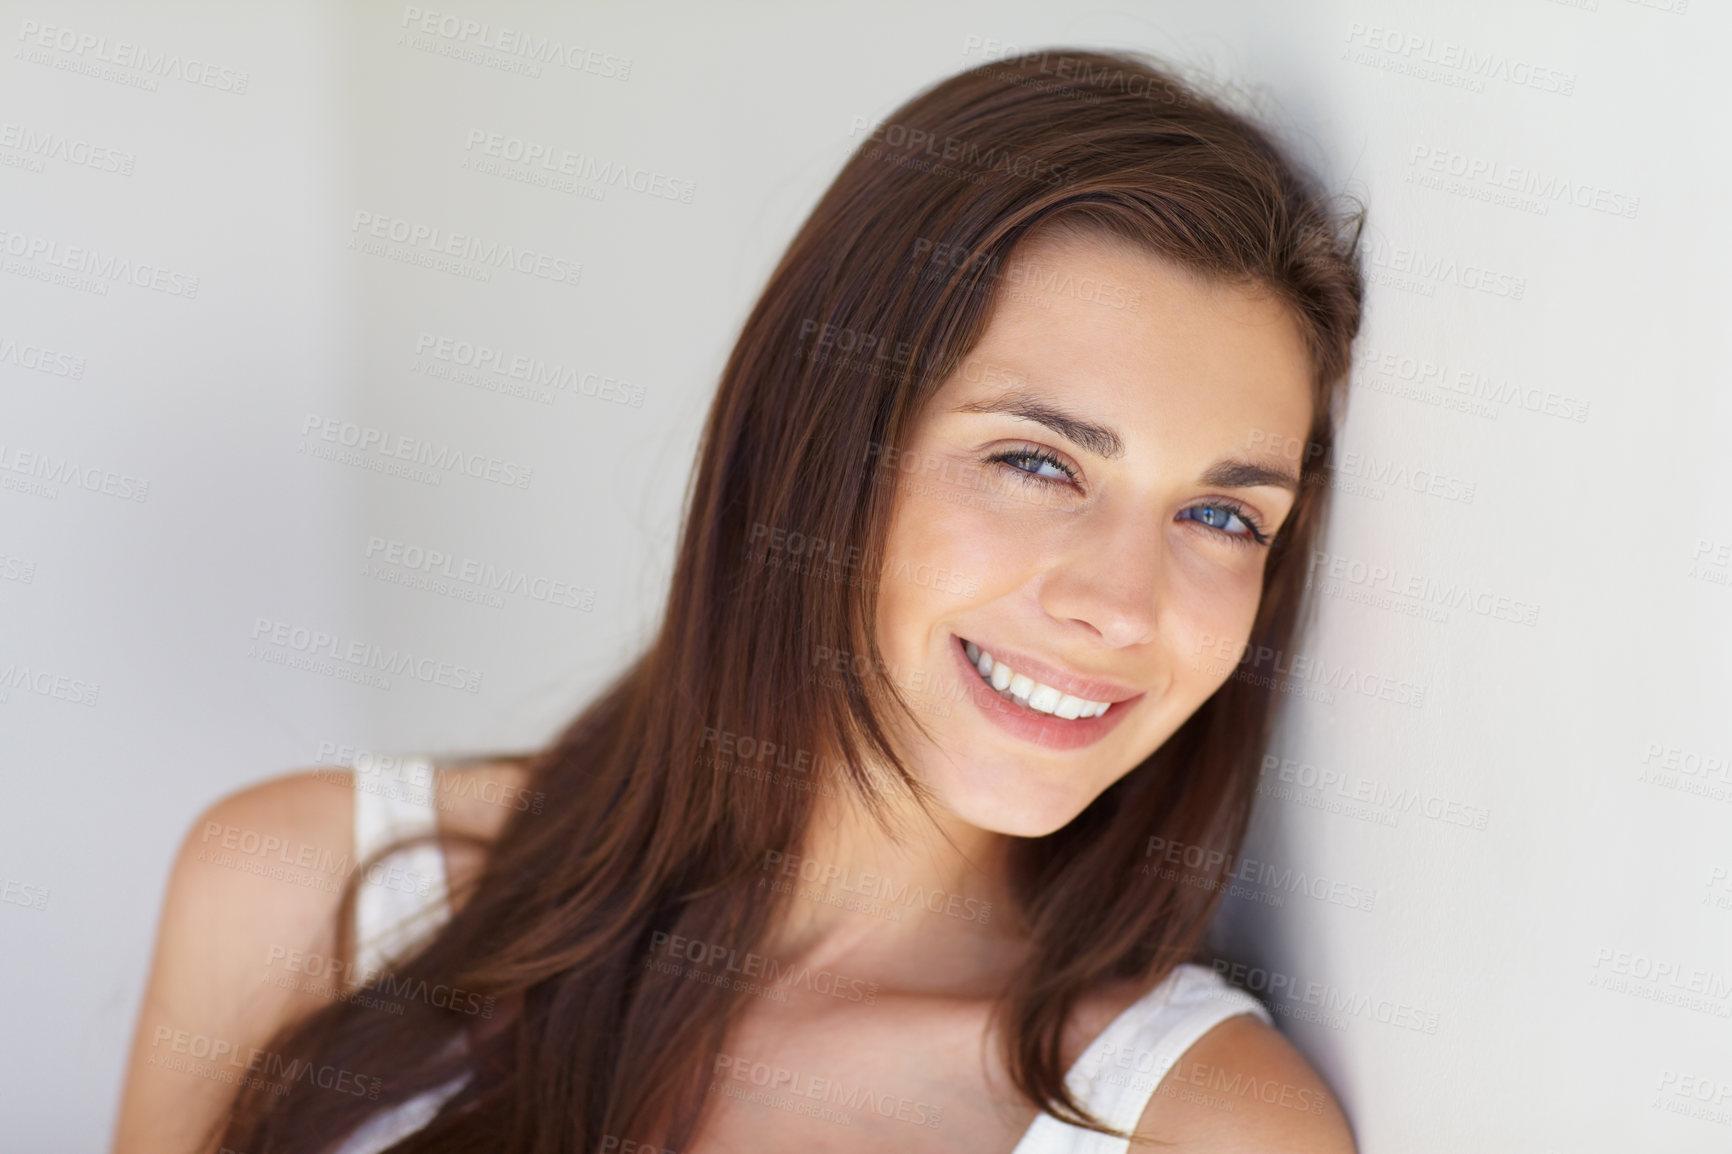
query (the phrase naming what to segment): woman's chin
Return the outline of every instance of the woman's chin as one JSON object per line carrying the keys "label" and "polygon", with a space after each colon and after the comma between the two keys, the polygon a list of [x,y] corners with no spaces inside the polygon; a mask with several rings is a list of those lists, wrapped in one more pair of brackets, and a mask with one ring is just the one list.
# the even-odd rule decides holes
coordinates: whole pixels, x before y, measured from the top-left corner
{"label": "woman's chin", "polygon": [[1039,787],[1032,783],[1004,782],[1001,777],[988,783],[944,782],[937,791],[939,804],[958,820],[986,832],[1018,837],[1044,837],[1064,827],[1086,808],[1092,797],[1078,797],[1073,791]]}

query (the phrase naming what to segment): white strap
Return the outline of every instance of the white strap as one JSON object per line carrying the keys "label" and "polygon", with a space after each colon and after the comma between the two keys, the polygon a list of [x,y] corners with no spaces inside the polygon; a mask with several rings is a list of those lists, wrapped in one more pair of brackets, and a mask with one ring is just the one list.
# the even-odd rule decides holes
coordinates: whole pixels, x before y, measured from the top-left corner
{"label": "white strap", "polygon": [[[357,890],[355,984],[366,981],[405,953],[449,916],[447,879],[442,851],[433,843],[402,849],[372,868]],[[436,831],[438,807],[434,765],[429,758],[360,755],[355,762],[355,862],[360,863],[376,851],[401,838]],[[461,1090],[470,1075],[463,1073],[448,1082],[372,1116],[347,1137],[337,1154],[378,1154],[426,1125],[451,1096]]]}
{"label": "white strap", "polygon": [[[1090,1044],[1067,1074],[1067,1084],[1078,1101],[1099,1119],[1117,1129],[1134,1130],[1157,1086],[1183,1053],[1212,1028],[1232,1016],[1249,1013],[1272,1025],[1269,1013],[1253,996],[1232,987],[1202,965],[1182,964],[1162,982],[1116,1017]],[[1012,1154],[1127,1154],[1129,1141],[1073,1126],[1042,1112],[1024,1135]]]}
{"label": "white strap", "polygon": [[335,1154],[380,1154],[409,1135],[425,1127],[449,1098],[463,1088],[469,1077],[465,1073],[442,1085],[373,1115],[351,1132]]}
{"label": "white strap", "polygon": [[[355,984],[364,983],[405,953],[449,915],[447,881],[442,850],[434,843],[405,848],[369,868],[357,890]],[[355,798],[355,862],[358,867],[373,853],[401,838],[437,831],[437,798],[432,761],[424,757],[392,757],[364,754],[357,757],[354,770]]]}

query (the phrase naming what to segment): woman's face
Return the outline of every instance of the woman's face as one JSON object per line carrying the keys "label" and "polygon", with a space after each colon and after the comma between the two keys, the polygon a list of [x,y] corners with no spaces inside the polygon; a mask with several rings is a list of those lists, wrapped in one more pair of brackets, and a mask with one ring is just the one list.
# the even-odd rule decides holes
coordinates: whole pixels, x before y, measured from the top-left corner
{"label": "woman's face", "polygon": [[1284,304],[1197,279],[1145,251],[1118,241],[1044,234],[1027,240],[1003,272],[995,311],[983,339],[926,406],[906,448],[881,460],[896,478],[896,500],[880,584],[877,635],[888,669],[931,735],[903,734],[910,766],[954,816],[983,829],[1021,836],[1042,836],[1067,824],[1100,793],[1154,751],[1228,678],[1258,608],[1267,547],[1297,498],[1297,453],[1311,426],[1310,366],[1299,328]]}

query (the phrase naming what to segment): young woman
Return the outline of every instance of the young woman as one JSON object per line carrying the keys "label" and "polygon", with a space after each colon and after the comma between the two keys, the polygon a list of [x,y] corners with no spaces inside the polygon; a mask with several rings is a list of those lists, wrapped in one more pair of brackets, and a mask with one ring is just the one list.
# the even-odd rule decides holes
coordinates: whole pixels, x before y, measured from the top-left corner
{"label": "young woman", "polygon": [[1341,1109],[1257,1003],[1193,961],[1245,829],[1278,686],[1239,659],[1292,648],[1325,498],[1321,477],[1361,309],[1357,213],[1339,213],[1261,129],[1143,60],[1075,51],[1004,59],[944,81],[897,110],[850,159],[783,256],[729,359],[706,424],[664,620],[647,651],[545,751],[469,765],[424,762],[279,778],[220,801],[193,826],[170,883],[116,1142],[121,1151],[482,1151],[1115,1151],[1153,1137],[1178,1150],[1352,1151]]}

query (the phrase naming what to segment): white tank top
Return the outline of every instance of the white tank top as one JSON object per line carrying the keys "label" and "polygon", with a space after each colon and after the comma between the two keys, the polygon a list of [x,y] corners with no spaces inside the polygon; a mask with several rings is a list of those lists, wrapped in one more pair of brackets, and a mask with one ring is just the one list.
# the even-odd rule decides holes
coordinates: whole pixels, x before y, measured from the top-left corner
{"label": "white tank top", "polygon": [[[1076,1098],[1104,1122],[1119,1129],[1133,1130],[1161,1079],[1187,1049],[1223,1020],[1248,1013],[1272,1026],[1270,1014],[1253,996],[1232,987],[1207,967],[1184,964],[1116,1017],[1090,1044],[1068,1072],[1066,1081]],[[443,854],[435,844],[400,851],[388,861],[413,881],[408,885],[368,884],[361,886],[356,905],[357,970],[381,969],[449,916]],[[425,757],[359,759],[355,771],[355,854],[358,862],[395,839],[437,829],[437,810],[433,763]],[[376,1154],[429,1123],[448,1098],[461,1089],[469,1076],[464,1075],[379,1113],[353,1131],[335,1154]],[[1128,1141],[1075,1127],[1042,1112],[1010,1154],[1129,1154]]]}

